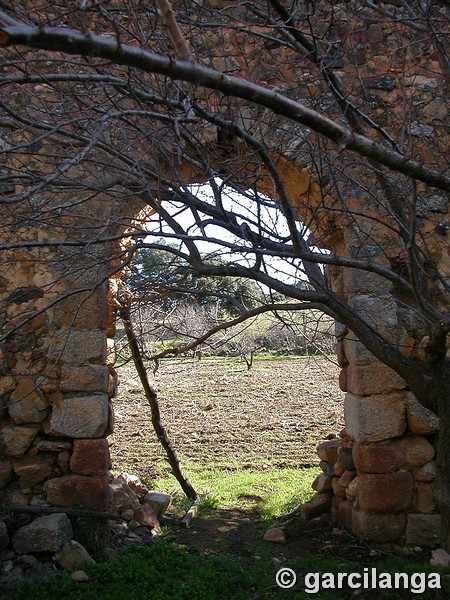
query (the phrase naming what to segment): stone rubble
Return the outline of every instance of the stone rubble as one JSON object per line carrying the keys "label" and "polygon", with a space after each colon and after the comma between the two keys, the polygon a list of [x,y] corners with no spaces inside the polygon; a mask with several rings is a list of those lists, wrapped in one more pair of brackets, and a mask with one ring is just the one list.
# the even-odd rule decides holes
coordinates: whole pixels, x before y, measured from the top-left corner
{"label": "stone rubble", "polygon": [[445,568],[450,567],[450,555],[446,551],[441,548],[438,548],[432,552],[432,557],[430,561],[430,566],[440,566]]}
{"label": "stone rubble", "polygon": [[[83,568],[96,563],[85,546],[76,539],[76,530],[67,514],[62,512],[36,517],[26,514],[15,520],[22,526],[11,526],[9,518],[0,522],[0,581],[11,582],[20,582],[29,575],[47,570],[63,569],[69,572],[74,580],[81,582],[90,580]],[[109,497],[109,511],[118,513],[118,519],[111,522],[110,549],[129,544],[150,544],[160,532],[159,520],[170,506],[172,499],[168,494],[149,490],[137,477],[126,473],[121,473],[118,477],[110,479],[108,483]],[[78,448],[73,452],[71,460],[79,470],[85,471],[89,463],[83,441],[79,439]],[[104,461],[106,456],[101,450],[104,439],[86,441],[97,443],[99,451],[91,464]],[[47,508],[50,503],[38,498],[32,505]],[[27,506],[27,501],[20,503],[16,500],[15,505]],[[17,491],[15,498],[19,499],[21,492]],[[12,550],[9,546],[11,540]]]}
{"label": "stone rubble", "polygon": [[285,532],[283,528],[277,527],[279,528],[273,528],[266,531],[263,537],[264,540],[273,543],[282,543],[286,542],[286,537]]}

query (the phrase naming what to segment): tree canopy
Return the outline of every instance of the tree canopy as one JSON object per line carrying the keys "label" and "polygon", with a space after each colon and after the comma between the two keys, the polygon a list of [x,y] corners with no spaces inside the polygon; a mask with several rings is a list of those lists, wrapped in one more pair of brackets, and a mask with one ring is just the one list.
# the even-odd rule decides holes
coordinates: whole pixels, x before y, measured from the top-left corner
{"label": "tree canopy", "polygon": [[[240,297],[240,321],[268,310],[320,310],[338,322],[338,340],[355,349],[357,339],[373,357],[392,369],[422,404],[439,412],[441,423],[438,498],[445,520],[445,545],[450,545],[450,483],[444,472],[450,460],[449,350],[449,249],[447,98],[450,73],[448,51],[449,5],[443,1],[354,2],[204,1],[28,2],[4,1],[0,7],[1,86],[2,216],[1,246],[5,278],[45,264],[51,276],[34,275],[46,292],[36,309],[17,313],[6,305],[18,298],[8,296],[3,309],[9,323],[0,339],[7,342],[19,328],[65,299],[79,301],[75,314],[100,287],[127,270],[143,248],[156,285],[189,284],[192,291],[224,292]],[[252,306],[247,300],[247,288],[231,287],[232,278],[247,279],[269,291]],[[200,183],[209,183],[211,194],[202,194]],[[43,290],[27,291],[30,303]],[[205,242],[215,251],[202,252]]]}

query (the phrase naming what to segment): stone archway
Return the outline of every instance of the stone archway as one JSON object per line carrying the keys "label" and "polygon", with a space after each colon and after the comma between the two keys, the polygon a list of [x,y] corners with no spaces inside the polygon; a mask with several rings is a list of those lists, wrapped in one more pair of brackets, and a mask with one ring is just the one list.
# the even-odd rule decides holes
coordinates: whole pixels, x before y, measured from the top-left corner
{"label": "stone archway", "polygon": [[[110,512],[108,436],[113,430],[112,399],[116,385],[114,369],[114,308],[109,298],[117,280],[109,277],[111,260],[118,248],[112,242],[98,246],[91,254],[49,248],[11,253],[2,281],[4,303],[9,319],[4,332],[8,336],[3,347],[3,375],[0,381],[2,395],[5,399],[0,434],[2,509],[6,513],[16,506],[59,507],[69,511],[80,511],[78,534],[89,546],[94,538],[100,545],[106,540],[108,526],[104,518],[96,519],[94,514]],[[337,325],[337,350],[341,373],[339,384],[345,393],[345,430],[340,439],[322,443],[317,450],[324,473],[314,483],[318,495],[302,509],[308,519],[325,510],[331,510],[334,518],[359,536],[379,542],[398,541],[414,544],[435,545],[439,538],[439,516],[435,511],[433,491],[435,449],[427,437],[438,432],[438,423],[433,414],[420,406],[399,376],[372,356],[346,327]],[[389,335],[401,335],[396,299],[377,275],[330,266],[328,276],[332,289]],[[300,216],[306,220],[322,202],[318,186],[290,160],[282,159],[279,163],[279,172]],[[332,251],[343,256],[351,252],[352,243],[360,247],[364,216],[353,226],[341,212],[337,218],[316,219],[315,238]],[[372,245],[379,235],[379,248],[388,249],[385,226],[381,225],[376,233],[371,226],[370,237]],[[142,208],[142,200],[127,206],[127,221]],[[262,179],[261,190],[269,192],[271,181]],[[83,207],[89,213],[99,208],[93,204]],[[85,290],[80,292],[80,269]]]}
{"label": "stone archway", "polygon": [[[2,340],[0,351],[1,381],[0,470],[3,510],[8,513],[13,505],[32,507],[44,502],[67,509],[107,512],[109,504],[107,436],[112,427],[111,399],[115,385],[109,362],[113,349],[112,308],[108,301],[110,273],[126,255],[126,247],[117,249],[113,237],[122,233],[146,202],[131,184],[125,197],[121,196],[126,185],[108,188],[108,193],[99,193],[106,165],[113,176],[124,173],[103,155],[98,162],[70,172],[90,181],[94,193],[79,211],[70,191],[56,192],[52,205],[38,189],[25,207],[15,210],[2,203],[2,273],[0,277]],[[337,325],[338,355],[342,369],[339,385],[347,394],[345,408],[346,430],[341,444],[327,443],[318,450],[327,472],[316,485],[325,504],[332,503],[334,514],[360,537],[420,544],[437,542],[439,523],[432,494],[435,471],[433,437],[439,428],[435,415],[417,403],[401,378],[374,358],[346,328]],[[368,103],[383,127],[401,130],[404,119],[395,106],[410,95],[417,120],[410,123],[410,140],[425,139],[417,152],[426,159],[435,144],[440,154],[446,150],[439,133],[443,125],[438,99],[437,57],[432,54],[402,59],[392,23],[349,21],[345,14],[343,22],[326,30],[335,46],[343,47],[343,59],[328,56],[354,93],[361,80],[354,76],[355,65],[363,71]],[[304,169],[315,157],[309,151],[297,160],[297,144],[302,132],[289,131],[279,156],[273,157],[277,170],[300,218],[315,225],[316,242],[344,257],[368,258],[404,269],[404,252],[389,226],[389,209],[372,202],[378,182],[364,180],[358,191],[345,189],[343,209],[335,212],[329,193],[322,199],[323,187],[333,188],[333,181],[315,183]],[[375,274],[336,266],[327,268],[330,288],[420,364],[426,350],[426,340],[413,336],[408,321],[414,317],[407,300]],[[243,77],[258,72],[258,81],[278,82],[281,69],[288,92],[295,83],[286,46],[266,66],[257,44],[238,31],[224,33],[228,46],[238,48],[237,56],[248,50],[253,62],[231,60]],[[421,232],[429,247],[429,261],[443,266],[442,272],[448,274],[446,251],[440,243],[448,230],[446,199],[422,187]],[[18,157],[14,155],[4,169],[33,175],[50,173],[51,139],[45,145],[39,138]],[[305,102],[311,90],[320,100],[324,84],[318,84],[314,66],[306,65],[299,55],[296,63],[305,75]],[[44,85],[24,93],[21,101],[32,106],[37,91],[43,106],[53,106],[56,91]],[[202,181],[203,173],[176,155],[173,161],[183,181]],[[172,167],[167,160],[173,138],[155,137],[164,170]],[[254,176],[254,163],[248,159],[236,163],[245,178]],[[239,116],[242,125],[254,119],[253,109],[243,102]],[[6,195],[22,192],[23,180],[13,177],[13,187],[0,190]],[[204,129],[199,138],[206,145],[216,140],[218,131]],[[258,185],[270,196],[273,183],[262,174]],[[204,94],[212,107],[221,109],[219,93]],[[29,132],[12,128],[11,140],[22,142]],[[203,45],[215,45],[216,29],[199,40]],[[154,139],[147,139],[137,152],[152,152]],[[340,156],[333,146],[324,171]],[[33,221],[34,214],[46,215],[38,227]],[[353,174],[351,157],[341,161]],[[396,56],[391,66],[379,57]],[[228,3],[214,2],[220,8]],[[39,242],[30,248],[26,242]]]}

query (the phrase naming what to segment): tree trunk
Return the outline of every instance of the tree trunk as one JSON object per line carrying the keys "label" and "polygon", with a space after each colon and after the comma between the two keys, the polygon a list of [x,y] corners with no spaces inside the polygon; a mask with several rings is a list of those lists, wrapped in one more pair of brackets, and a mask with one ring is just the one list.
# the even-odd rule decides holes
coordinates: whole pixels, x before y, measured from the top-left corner
{"label": "tree trunk", "polygon": [[131,320],[129,305],[122,304],[119,310],[119,313],[122,319],[127,337],[132,357],[146,397],[150,406],[152,423],[157,437],[165,451],[174,476],[175,476],[187,497],[195,501],[199,498],[197,493],[183,472],[177,455],[172,445],[164,427],[161,421],[159,406],[156,392],[150,384]]}

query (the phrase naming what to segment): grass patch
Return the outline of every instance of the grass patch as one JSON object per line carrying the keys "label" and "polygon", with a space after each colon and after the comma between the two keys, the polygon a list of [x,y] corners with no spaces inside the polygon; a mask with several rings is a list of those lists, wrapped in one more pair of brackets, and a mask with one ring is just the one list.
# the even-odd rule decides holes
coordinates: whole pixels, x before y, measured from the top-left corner
{"label": "grass patch", "polygon": [[228,557],[217,559],[204,559],[190,555],[179,547],[161,541],[146,547],[132,548],[117,553],[117,558],[85,569],[91,580],[83,584],[75,583],[65,574],[36,581],[18,586],[4,586],[5,597],[9,600],[62,600],[121,600],[125,598],[132,600],[150,599],[155,600],[211,600],[215,598],[233,598],[246,600],[252,585],[252,577],[245,574],[236,560]]}
{"label": "grass patch", "polygon": [[[311,487],[312,482],[319,472],[318,468],[301,468],[297,469],[289,468],[280,469],[270,468],[262,470],[239,470],[235,471],[204,468],[197,470],[191,468],[195,465],[190,464],[187,470],[189,479],[199,494],[203,497],[202,510],[210,512],[220,508],[239,507],[243,509],[251,508],[259,515],[262,520],[269,521],[288,512],[296,506],[310,499],[314,492]],[[156,488],[172,494],[180,507],[181,496],[178,484],[171,475],[153,482]],[[185,503],[181,501],[181,509],[185,508]]]}
{"label": "grass patch", "polygon": [[[215,556],[193,555],[177,546],[161,541],[145,547],[134,547],[118,552],[115,558],[107,562],[85,568],[91,581],[81,584],[73,582],[66,573],[14,586],[0,586],[0,597],[10,600],[121,600],[125,597],[129,600],[265,600],[273,599],[288,600],[312,598],[305,591],[305,574],[310,573],[363,572],[363,566],[314,555],[302,560],[287,561],[282,565],[292,568],[297,576],[297,582],[292,589],[279,589],[275,582],[275,575],[281,565],[272,565],[269,560],[252,561],[227,555]],[[426,590],[419,594],[412,594],[407,590],[360,590],[358,597],[364,599],[404,600],[414,597],[429,600],[438,600],[449,597],[450,588],[448,576],[442,576],[442,590]],[[374,565],[379,572],[430,573],[430,566],[417,562],[385,558]],[[353,596],[353,591],[344,585],[342,589],[321,590],[312,596],[321,600],[341,599],[346,600]]]}

